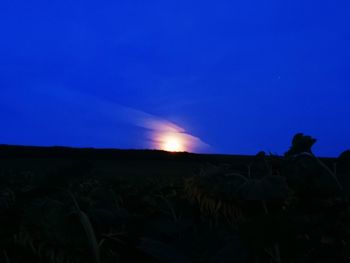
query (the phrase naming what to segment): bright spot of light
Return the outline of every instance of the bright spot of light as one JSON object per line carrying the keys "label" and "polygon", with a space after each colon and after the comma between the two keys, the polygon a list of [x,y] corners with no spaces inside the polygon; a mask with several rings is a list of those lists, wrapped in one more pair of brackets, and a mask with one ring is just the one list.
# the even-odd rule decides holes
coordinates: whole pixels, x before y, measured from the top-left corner
{"label": "bright spot of light", "polygon": [[[182,128],[178,126],[174,125],[169,125],[169,123],[164,121],[157,122],[153,122],[152,125],[152,130],[150,131],[149,138],[152,148],[172,152],[201,152],[208,149],[209,145],[204,142],[200,139],[188,133]],[[148,127],[151,127],[149,124]]]}
{"label": "bright spot of light", "polygon": [[169,137],[165,137],[163,141],[162,149],[166,151],[172,152],[176,152],[185,151],[183,143],[179,137],[171,136],[167,136]]}
{"label": "bright spot of light", "polygon": [[178,132],[171,132],[157,131],[152,134],[153,148],[171,152],[181,152],[190,151],[193,149],[192,144],[191,137],[188,135],[184,133]]}

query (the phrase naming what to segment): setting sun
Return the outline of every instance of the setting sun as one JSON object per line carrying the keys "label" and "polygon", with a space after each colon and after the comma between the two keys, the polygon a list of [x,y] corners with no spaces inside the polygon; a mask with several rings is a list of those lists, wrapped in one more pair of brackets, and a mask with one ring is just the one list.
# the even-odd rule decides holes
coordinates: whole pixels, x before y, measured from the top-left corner
{"label": "setting sun", "polygon": [[182,142],[181,142],[180,138],[172,137],[166,137],[165,139],[164,137],[163,147],[162,145],[163,150],[167,151],[174,152],[184,151],[184,147]]}
{"label": "setting sun", "polygon": [[182,129],[176,129],[172,127],[159,125],[159,126],[154,125],[153,128],[157,128],[153,132],[149,133],[149,139],[151,143],[151,148],[171,152],[191,152],[200,150],[204,149],[209,146],[198,138],[186,132]]}

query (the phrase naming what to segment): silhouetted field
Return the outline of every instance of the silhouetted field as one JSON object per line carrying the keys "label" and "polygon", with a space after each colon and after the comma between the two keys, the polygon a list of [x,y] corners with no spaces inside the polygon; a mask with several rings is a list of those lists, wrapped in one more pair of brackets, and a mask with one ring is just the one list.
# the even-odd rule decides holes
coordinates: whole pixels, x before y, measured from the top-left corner
{"label": "silhouetted field", "polygon": [[126,262],[328,262],[350,262],[350,212],[348,198],[350,191],[350,151],[344,152],[337,158],[318,158],[312,154],[311,149],[316,140],[298,133],[293,139],[291,148],[282,156],[267,155],[263,151],[253,156],[207,155],[145,150],[82,149],[58,147],[44,148],[38,147],[0,146],[0,262],[89,262],[93,263]]}

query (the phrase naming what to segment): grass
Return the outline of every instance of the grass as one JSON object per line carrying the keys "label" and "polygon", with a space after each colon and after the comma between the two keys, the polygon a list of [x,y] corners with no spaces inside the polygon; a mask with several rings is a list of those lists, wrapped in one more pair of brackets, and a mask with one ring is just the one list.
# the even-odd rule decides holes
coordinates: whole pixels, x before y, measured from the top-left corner
{"label": "grass", "polygon": [[[298,195],[298,185],[294,183],[293,190],[273,201],[269,195],[251,193],[250,187],[283,190],[280,185],[268,185],[281,180],[261,180],[272,174],[276,178],[301,175],[307,178],[310,171],[281,157],[274,164],[267,155],[261,160],[268,166],[262,169],[258,157],[199,156],[184,154],[174,155],[149,151],[138,153],[118,152],[116,156],[103,153],[102,157],[96,152],[74,155],[71,148],[67,156],[44,152],[47,159],[36,153],[37,158],[26,159],[22,152],[14,156],[0,159],[0,243],[3,248],[0,255],[0,262],[70,263],[81,262],[103,263],[122,262],[169,262],[169,258],[190,262],[252,262],[257,259],[261,262],[294,263],[304,260],[319,262],[345,262],[350,256],[350,209],[346,199],[341,196],[318,196],[312,193],[307,197]],[[314,164],[325,173],[337,176],[329,167],[338,160],[320,159]],[[282,167],[289,167],[287,173]],[[317,202],[318,207],[310,207]],[[308,160],[302,165],[309,165]],[[292,188],[287,179],[288,187]]]}

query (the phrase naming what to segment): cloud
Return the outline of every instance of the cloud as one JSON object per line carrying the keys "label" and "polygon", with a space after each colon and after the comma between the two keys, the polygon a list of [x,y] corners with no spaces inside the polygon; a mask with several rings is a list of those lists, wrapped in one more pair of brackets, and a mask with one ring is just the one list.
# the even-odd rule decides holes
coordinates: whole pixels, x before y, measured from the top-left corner
{"label": "cloud", "polygon": [[87,123],[102,121],[116,126],[121,123],[124,123],[145,129],[145,133],[146,139],[149,143],[148,147],[153,148],[160,148],[161,139],[165,134],[175,136],[182,139],[185,144],[186,150],[191,151],[201,151],[210,146],[199,138],[189,133],[181,126],[165,119],[135,108],[127,107],[115,102],[110,101],[87,93],[61,87],[53,88],[41,87],[39,88],[27,89],[23,92],[16,95],[12,93],[12,98],[7,98],[16,105],[21,105],[21,109],[28,117],[33,119],[37,117],[43,119],[40,115],[49,116],[53,122],[57,122],[69,123],[75,126],[83,125]]}

